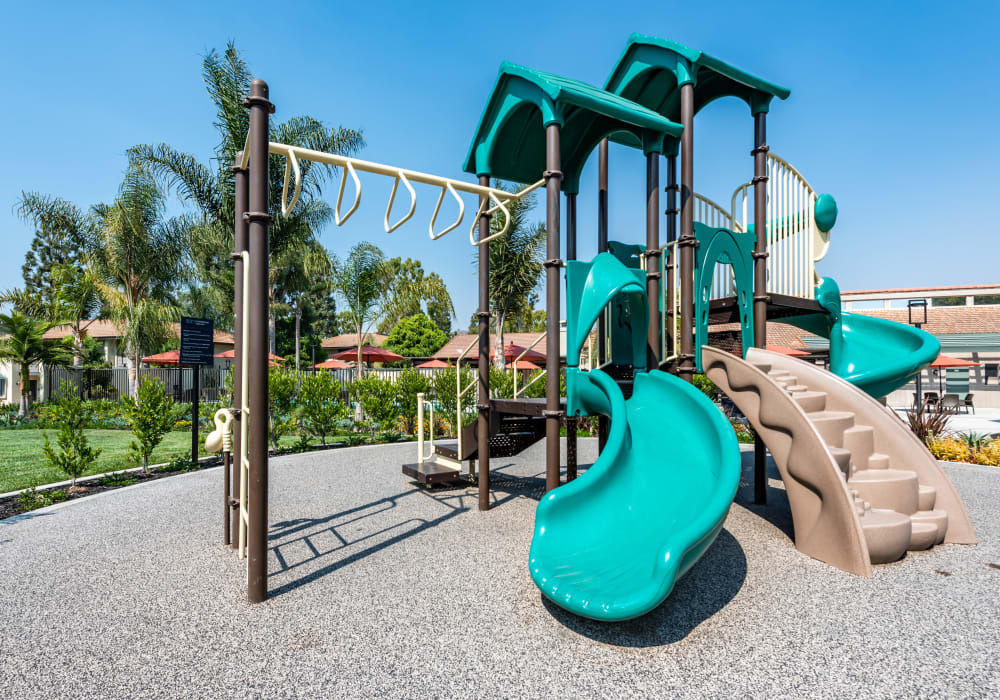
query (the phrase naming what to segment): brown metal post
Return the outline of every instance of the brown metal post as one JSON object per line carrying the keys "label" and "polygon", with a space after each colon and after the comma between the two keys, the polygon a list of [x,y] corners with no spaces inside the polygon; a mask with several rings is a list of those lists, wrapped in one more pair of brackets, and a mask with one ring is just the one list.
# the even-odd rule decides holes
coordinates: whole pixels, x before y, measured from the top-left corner
{"label": "brown metal post", "polygon": [[268,465],[268,362],[269,340],[268,311],[268,282],[269,251],[268,230],[271,219],[269,213],[269,157],[268,153],[269,115],[275,109],[268,98],[268,86],[264,81],[256,79],[251,82],[250,95],[245,102],[250,111],[249,211],[244,215],[249,223],[249,268],[244,283],[249,285],[249,308],[244,310],[249,316],[249,338],[245,339],[249,354],[248,383],[250,421],[249,428],[249,469],[247,549],[248,565],[248,598],[250,602],[263,602],[267,597]]}
{"label": "brown metal post", "polygon": [[[599,144],[598,157],[598,219],[597,223],[598,237],[598,252],[606,252],[608,248],[608,166],[609,162],[608,139],[604,139]],[[607,325],[606,313],[602,313],[599,319],[598,328],[598,364],[605,362],[609,351],[606,341]],[[609,429],[608,420],[605,416],[598,416],[598,451],[602,452],[606,443]]]}
{"label": "brown metal post", "polygon": [[[489,437],[490,421],[489,408],[490,386],[489,381],[490,359],[490,335],[489,331],[490,309],[490,287],[489,242],[479,245],[478,271],[479,285],[478,331],[479,337],[478,348],[479,352],[478,367],[478,415],[477,438],[479,510],[485,511],[490,509],[490,470]],[[490,216],[484,214],[479,217],[479,240],[488,237],[490,232]],[[489,176],[479,175],[480,186],[489,186],[490,182]],[[483,205],[489,199],[484,195],[480,195],[480,205],[484,211],[489,207]]]}
{"label": "brown metal post", "polygon": [[[677,193],[679,189],[676,169],[677,155],[668,155],[667,160],[667,185],[664,190],[667,194],[666,225],[666,240],[668,244],[677,241],[677,215],[679,211],[677,207]],[[676,326],[677,320],[674,313],[676,303],[675,294],[675,277],[678,265],[675,254],[666,260],[665,268],[666,274],[666,323],[670,324],[671,331]],[[662,349],[665,355],[677,354],[679,349],[671,345]],[[668,341],[672,343],[673,333],[669,332],[665,334]]]}
{"label": "brown metal post", "polygon": [[[755,247],[753,255],[754,261],[754,293],[753,306],[754,328],[754,347],[765,348],[767,334],[766,327],[767,319],[766,258],[767,195],[766,191],[767,173],[766,112],[758,112],[754,117],[754,148],[752,152],[754,160],[754,207]],[[766,447],[758,435],[754,444],[754,503],[765,504],[767,499]]]}
{"label": "brown metal post", "polygon": [[560,258],[560,189],[561,185],[560,128],[559,124],[548,124],[546,128],[546,169],[544,173],[546,184],[546,207],[547,249],[545,265],[546,271],[546,343],[546,407],[543,413],[546,418],[546,492],[560,486],[560,430],[562,413],[560,409],[560,289],[560,277],[562,262]]}
{"label": "brown metal post", "polygon": [[223,525],[224,531],[223,544],[228,545],[231,541],[230,511],[230,453],[227,451],[223,453],[223,466],[222,470],[223,474]]}
{"label": "brown metal post", "polygon": [[[566,260],[575,260],[577,256],[577,193],[566,193]],[[567,481],[575,479],[577,472],[577,419],[573,416],[566,416],[567,451]]]}
{"label": "brown metal post", "polygon": [[661,276],[659,263],[661,253],[659,243],[659,164],[660,153],[646,153],[646,281],[649,315],[647,331],[647,367],[652,368],[658,367],[661,354],[661,341],[659,303],[660,281]]}
{"label": "brown metal post", "polygon": [[[238,410],[242,404],[242,360],[245,349],[245,340],[242,336],[244,312],[243,305],[244,278],[246,273],[240,252],[248,250],[248,222],[243,218],[248,209],[248,170],[241,167],[243,159],[243,151],[236,154],[236,161],[231,170],[234,174],[235,209],[234,214],[234,325],[233,402],[235,423],[233,427],[233,453],[236,457],[230,467],[230,483],[231,501],[238,502],[239,496],[241,441],[240,421],[244,419]],[[238,508],[230,507],[230,533],[238,533],[240,516]],[[233,537],[230,542],[233,549],[239,548],[237,538]]]}
{"label": "brown metal post", "polygon": [[693,196],[693,142],[694,86],[691,82],[681,86],[681,122],[684,128],[682,137],[681,200],[681,229],[678,243],[680,262],[680,347],[678,369],[679,377],[692,382],[695,369],[693,339],[694,304],[693,291],[694,249],[696,242],[693,232],[694,205]]}

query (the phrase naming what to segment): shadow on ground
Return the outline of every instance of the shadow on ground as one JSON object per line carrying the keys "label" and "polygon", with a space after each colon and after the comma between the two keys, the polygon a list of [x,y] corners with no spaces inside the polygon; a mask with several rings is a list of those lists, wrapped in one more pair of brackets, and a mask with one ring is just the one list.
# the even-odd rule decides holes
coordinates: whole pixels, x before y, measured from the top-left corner
{"label": "shadow on ground", "polygon": [[784,533],[790,540],[794,541],[794,534],[792,518],[786,492],[782,486],[774,486],[776,480],[780,485],[780,475],[772,458],[767,455],[767,476],[770,483],[766,493],[767,501],[764,505],[754,504],[754,453],[750,451],[741,452],[742,468],[740,483],[734,503],[763,519]]}
{"label": "shadow on ground", "polygon": [[[276,597],[301,587],[364,558],[406,541],[411,537],[438,526],[460,514],[478,507],[478,494],[473,484],[468,483],[422,488],[415,484],[400,493],[318,518],[302,518],[272,523],[269,535],[269,552],[277,563],[277,570],[272,566],[268,576],[279,576],[301,568],[304,574],[270,590],[269,597]],[[544,472],[524,477],[507,472],[514,464],[494,464],[491,470],[491,507],[497,507],[516,498],[540,499],[545,490]],[[439,516],[431,519],[404,514],[393,522],[390,515],[405,499],[430,498],[447,509]],[[366,530],[363,535],[356,534],[357,526],[375,516],[388,523],[374,530]],[[363,547],[342,558],[337,558],[347,547]],[[289,551],[308,552],[305,556],[288,557]],[[318,569],[313,567],[320,561],[328,561]],[[590,465],[581,465],[581,471]]]}
{"label": "shadow on ground", "polygon": [[747,574],[746,556],[740,543],[724,528],[709,550],[676,585],[669,597],[657,608],[644,616],[628,621],[612,623],[592,620],[573,615],[542,596],[542,602],[555,619],[572,631],[602,643],[625,647],[649,647],[670,644],[683,640],[699,625],[727,605],[741,589]]}

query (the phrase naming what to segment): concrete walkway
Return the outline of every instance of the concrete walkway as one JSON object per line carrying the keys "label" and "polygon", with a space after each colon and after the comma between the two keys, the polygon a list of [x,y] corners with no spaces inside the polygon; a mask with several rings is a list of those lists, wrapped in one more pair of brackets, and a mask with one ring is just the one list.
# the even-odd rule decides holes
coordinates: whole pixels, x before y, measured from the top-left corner
{"label": "concrete walkway", "polygon": [[[366,447],[271,460],[271,601],[258,607],[246,604],[242,566],[219,542],[219,469],[173,477],[0,522],[0,683],[5,697],[336,697],[771,696],[775,697],[996,696],[1000,693],[1000,516],[1000,468],[947,466],[969,508],[981,544],[941,547],[877,569],[872,580],[854,577],[802,556],[789,542],[787,504],[778,481],[772,480],[769,508],[746,506],[747,482],[717,542],[658,610],[638,620],[612,626],[576,618],[543,601],[526,571],[534,508],[543,486],[543,444],[519,458],[495,460],[496,510],[480,514],[473,489],[417,490],[400,475],[399,463],[412,459],[413,445]],[[585,439],[581,462],[594,457],[595,444]]]}

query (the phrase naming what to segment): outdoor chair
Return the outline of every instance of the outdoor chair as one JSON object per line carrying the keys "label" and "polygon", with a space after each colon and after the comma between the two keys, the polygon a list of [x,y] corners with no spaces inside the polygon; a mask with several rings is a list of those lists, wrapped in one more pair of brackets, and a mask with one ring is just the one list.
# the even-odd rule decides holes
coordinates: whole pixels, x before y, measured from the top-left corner
{"label": "outdoor chair", "polygon": [[929,407],[937,404],[939,398],[937,392],[924,392],[924,400],[925,404]]}
{"label": "outdoor chair", "polygon": [[953,409],[957,411],[961,404],[958,394],[945,394],[941,400],[941,406],[945,409]]}
{"label": "outdoor chair", "polygon": [[967,413],[971,411],[973,415],[975,413],[974,408],[973,400],[974,394],[969,392],[962,401],[962,405],[965,409]]}

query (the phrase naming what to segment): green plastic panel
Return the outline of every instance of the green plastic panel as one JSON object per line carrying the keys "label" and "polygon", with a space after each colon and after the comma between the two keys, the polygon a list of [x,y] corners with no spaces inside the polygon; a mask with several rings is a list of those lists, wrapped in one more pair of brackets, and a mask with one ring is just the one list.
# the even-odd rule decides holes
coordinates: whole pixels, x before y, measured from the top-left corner
{"label": "green plastic panel", "polygon": [[695,112],[699,111],[714,100],[730,96],[743,100],[753,113],[768,111],[771,100],[775,97],[784,100],[790,95],[789,90],[739,69],[715,57],[677,42],[636,33],[631,35],[623,52],[605,84],[605,89],[643,105],[674,121],[680,120],[680,85],[695,83]]}
{"label": "green plastic panel", "polygon": [[515,182],[530,183],[541,178],[545,169],[545,126],[559,123],[563,192],[579,192],[579,176],[590,154],[604,137],[647,152],[665,152],[665,142],[679,139],[683,127],[638,104],[580,81],[504,62],[480,120],[464,165],[465,171],[477,175],[485,175]]}
{"label": "green plastic panel", "polygon": [[702,371],[701,347],[708,344],[708,326],[709,306],[716,263],[732,265],[735,289],[740,320],[743,358],[753,344],[754,330],[752,309],[753,295],[753,278],[752,255],[756,237],[750,233],[737,233],[724,228],[713,228],[695,221],[694,234],[698,242],[694,275],[695,305],[695,358],[698,371]]}

